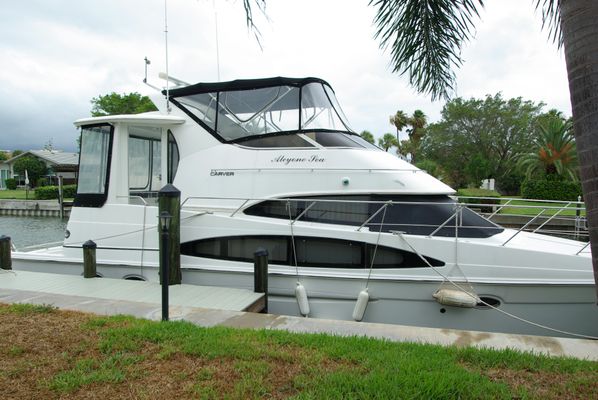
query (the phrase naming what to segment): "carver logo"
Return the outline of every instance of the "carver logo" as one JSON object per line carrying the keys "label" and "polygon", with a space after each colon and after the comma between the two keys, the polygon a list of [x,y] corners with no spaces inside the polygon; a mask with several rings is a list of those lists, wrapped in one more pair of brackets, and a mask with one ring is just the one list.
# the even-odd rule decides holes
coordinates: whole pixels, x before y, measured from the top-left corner
{"label": "carver logo", "polygon": [[225,171],[211,169],[210,176],[224,176],[228,177],[230,176],[234,176],[234,172],[232,171]]}

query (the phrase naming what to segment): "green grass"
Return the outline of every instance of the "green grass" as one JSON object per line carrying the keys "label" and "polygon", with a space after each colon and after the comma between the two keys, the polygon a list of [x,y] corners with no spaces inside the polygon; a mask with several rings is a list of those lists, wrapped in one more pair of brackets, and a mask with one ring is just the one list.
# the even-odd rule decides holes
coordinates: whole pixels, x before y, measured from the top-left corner
{"label": "green grass", "polygon": [[[542,202],[540,201],[536,202],[521,200],[512,200],[507,207],[503,208],[500,212],[502,214],[529,215],[534,216],[541,212],[544,207],[565,207],[568,202],[559,202],[555,203],[549,202]],[[568,209],[559,213],[559,216],[569,216],[576,217],[576,204],[571,204]],[[558,212],[558,209],[548,209],[542,213],[542,216],[551,216]],[[524,206],[537,206],[543,208],[533,208],[521,207]],[[501,204],[506,204],[509,200],[501,199]],[[585,217],[585,209],[582,209],[580,215]]]}
{"label": "green grass", "polygon": [[[523,399],[598,398],[598,363],[565,358],[554,358],[509,350],[500,351],[393,342],[359,337],[338,337],[321,334],[296,334],[283,331],[234,329],[223,327],[202,328],[186,322],[155,322],[123,316],[97,317],[59,311],[47,306],[15,305],[0,307],[0,318],[14,326],[25,327],[28,323],[31,330],[4,347],[0,346],[7,368],[0,375],[0,382],[23,381],[33,376],[34,392],[17,392],[28,398],[91,397],[98,393],[107,398],[217,398],[240,399],[283,398],[304,399]],[[52,348],[54,337],[62,350]],[[58,326],[65,328],[56,333]]]}
{"label": "green grass", "polygon": [[30,189],[27,197],[27,192],[24,190],[0,190],[0,199],[11,199],[24,200],[28,198],[29,199],[35,199],[35,191]]}

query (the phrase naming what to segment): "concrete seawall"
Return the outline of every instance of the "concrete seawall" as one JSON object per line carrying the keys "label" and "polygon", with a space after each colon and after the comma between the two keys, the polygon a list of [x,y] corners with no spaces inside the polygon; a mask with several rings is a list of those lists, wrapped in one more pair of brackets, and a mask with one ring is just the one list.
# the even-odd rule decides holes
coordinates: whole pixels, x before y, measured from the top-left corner
{"label": "concrete seawall", "polygon": [[[60,217],[60,206],[57,200],[0,200],[0,215],[13,216],[28,216],[51,217]],[[65,207],[64,216],[67,217],[70,215],[70,205],[69,207]]]}

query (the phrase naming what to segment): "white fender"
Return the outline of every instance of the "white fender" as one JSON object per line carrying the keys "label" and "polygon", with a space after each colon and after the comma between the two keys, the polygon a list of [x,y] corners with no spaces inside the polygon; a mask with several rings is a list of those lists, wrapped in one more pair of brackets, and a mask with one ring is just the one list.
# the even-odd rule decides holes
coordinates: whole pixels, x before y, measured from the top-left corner
{"label": "white fender", "polygon": [[460,290],[448,289],[441,289],[434,293],[433,296],[437,302],[443,305],[459,307],[470,308],[475,307],[480,300],[477,295],[468,293]]}
{"label": "white fender", "polygon": [[369,296],[368,289],[366,288],[360,292],[358,296],[352,316],[355,321],[360,321],[362,320],[368,304],[369,300]]}
{"label": "white fender", "polygon": [[295,294],[301,315],[306,317],[310,314],[310,309],[307,295],[305,287],[299,282],[298,282],[295,290]]}

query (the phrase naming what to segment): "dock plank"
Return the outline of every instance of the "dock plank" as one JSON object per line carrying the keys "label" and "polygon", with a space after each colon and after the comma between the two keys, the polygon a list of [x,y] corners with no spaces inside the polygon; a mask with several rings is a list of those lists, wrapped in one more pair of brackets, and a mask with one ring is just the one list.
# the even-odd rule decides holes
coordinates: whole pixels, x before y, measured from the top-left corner
{"label": "dock plank", "polygon": [[[28,291],[71,296],[89,297],[101,299],[139,302],[161,304],[161,287],[159,283],[151,282],[104,278],[96,278],[86,279],[81,276],[67,275],[21,271],[1,271],[0,276],[0,289]],[[265,295],[242,289],[181,284],[169,286],[169,304],[173,306],[181,306],[236,311],[241,311],[252,309]]]}

